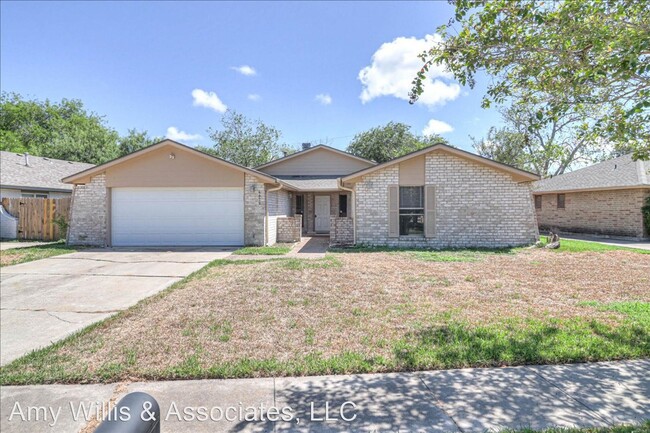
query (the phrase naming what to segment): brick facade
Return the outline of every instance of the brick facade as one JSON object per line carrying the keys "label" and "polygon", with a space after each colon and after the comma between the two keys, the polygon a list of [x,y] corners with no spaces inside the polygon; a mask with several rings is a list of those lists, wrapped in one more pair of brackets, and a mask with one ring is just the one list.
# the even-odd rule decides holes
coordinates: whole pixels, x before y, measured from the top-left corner
{"label": "brick facade", "polygon": [[649,236],[644,229],[641,209],[644,204],[646,197],[650,196],[650,189],[629,189],[627,190],[611,190],[565,193],[565,209],[557,209],[557,194],[539,194],[542,198],[542,208],[536,210],[537,217],[540,229],[544,230],[553,229],[563,232],[584,233],[602,235],[636,237]]}
{"label": "brick facade", "polygon": [[330,216],[330,246],[349,246],[354,244],[354,226],[352,217],[346,217]]}
{"label": "brick facade", "polygon": [[507,174],[484,165],[442,152],[426,153],[425,164],[425,184],[436,186],[436,218],[435,237],[413,236],[392,238],[388,237],[388,186],[399,185],[399,164],[394,164],[364,176],[356,185],[357,244],[384,245],[399,247],[429,247],[433,248],[458,247],[501,247],[531,244],[537,240],[538,234],[533,202],[529,183],[517,183]]}
{"label": "brick facade", "polygon": [[70,213],[70,219],[68,235],[68,243],[72,245],[107,246],[107,237],[108,217],[107,204],[108,190],[106,186],[105,174],[102,173],[93,177],[89,183],[81,185],[75,185],[73,191]]}
{"label": "brick facade", "polygon": [[265,234],[266,218],[266,192],[264,183],[260,182],[253,176],[245,174],[244,201],[244,241],[246,245],[257,246],[261,246],[266,243]]}
{"label": "brick facade", "polygon": [[291,217],[277,217],[277,242],[288,243],[298,242],[301,240],[302,224],[302,215],[298,215]]}

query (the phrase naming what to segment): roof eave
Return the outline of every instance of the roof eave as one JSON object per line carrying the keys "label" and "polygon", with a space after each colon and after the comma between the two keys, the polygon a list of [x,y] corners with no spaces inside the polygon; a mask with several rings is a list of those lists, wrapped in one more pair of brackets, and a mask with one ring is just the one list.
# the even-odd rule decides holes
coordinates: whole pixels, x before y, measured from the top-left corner
{"label": "roof eave", "polygon": [[10,185],[0,184],[0,188],[9,189],[15,189],[35,191],[42,191],[61,192],[70,193],[72,192],[72,188],[69,189],[52,187],[35,186],[21,185]]}
{"label": "roof eave", "polygon": [[438,143],[424,148],[374,166],[350,174],[342,178],[342,182],[350,182],[354,183],[360,177],[381,169],[436,150],[442,150],[492,167],[516,176],[523,178],[519,183],[533,182],[542,178],[539,175],[486,158],[480,156],[442,143]]}
{"label": "roof eave", "polygon": [[540,195],[549,194],[575,193],[582,192],[612,191],[619,190],[647,189],[650,189],[650,184],[645,185],[637,185],[617,186],[597,187],[585,188],[551,189],[537,190],[533,189],[531,193]]}

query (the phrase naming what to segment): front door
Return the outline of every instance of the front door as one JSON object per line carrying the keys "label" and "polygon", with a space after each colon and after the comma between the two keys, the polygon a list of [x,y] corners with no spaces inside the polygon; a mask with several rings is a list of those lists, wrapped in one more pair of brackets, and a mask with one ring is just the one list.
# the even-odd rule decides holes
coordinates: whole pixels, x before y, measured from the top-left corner
{"label": "front door", "polygon": [[315,196],[315,231],[319,233],[329,233],[330,229],[330,196]]}

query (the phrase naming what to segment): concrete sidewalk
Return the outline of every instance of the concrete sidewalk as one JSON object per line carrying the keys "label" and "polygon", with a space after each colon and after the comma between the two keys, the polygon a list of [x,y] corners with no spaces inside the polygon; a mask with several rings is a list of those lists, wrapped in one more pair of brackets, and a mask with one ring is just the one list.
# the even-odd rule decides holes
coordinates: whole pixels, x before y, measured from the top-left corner
{"label": "concrete sidewalk", "polygon": [[[173,381],[103,385],[58,385],[3,387],[0,392],[2,417],[0,428],[1,432],[78,432],[88,424],[82,419],[74,421],[69,404],[104,402],[134,391],[144,391],[154,396],[161,405],[162,431],[167,432],[318,432],[370,431],[381,432],[474,432],[529,427],[541,429],[553,426],[603,426],[626,423],[637,423],[650,417],[650,360],[550,366],[533,366],[485,369],[470,369],[404,373],[290,378],[272,378],[233,380]],[[20,421],[18,416],[10,417],[19,408],[26,410],[27,406],[62,407],[56,424],[51,417],[46,421]],[[259,420],[261,411],[267,414],[271,406],[292,416],[290,421]],[[207,420],[198,421],[200,407],[206,408]],[[246,413],[258,421],[245,421]],[[326,420],[327,406],[330,420]],[[183,410],[193,411],[193,416]]]}

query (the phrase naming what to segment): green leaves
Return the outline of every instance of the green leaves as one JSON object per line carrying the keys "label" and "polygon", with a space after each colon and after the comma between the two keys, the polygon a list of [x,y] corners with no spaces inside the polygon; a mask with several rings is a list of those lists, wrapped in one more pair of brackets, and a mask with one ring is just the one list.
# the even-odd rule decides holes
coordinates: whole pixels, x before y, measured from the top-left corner
{"label": "green leaves", "polygon": [[403,123],[395,122],[390,122],[383,126],[376,127],[364,132],[357,134],[349,145],[347,151],[355,155],[380,163],[384,162],[417,150],[440,142],[447,143],[445,139],[437,135],[433,135],[421,137],[414,135],[411,131],[411,127]]}
{"label": "green leaves", "polygon": [[59,102],[28,100],[16,93],[3,93],[0,99],[0,149],[18,153],[27,152],[33,155],[75,161],[100,164],[132,152],[160,140],[160,138],[149,138],[146,131],[139,132],[133,129],[124,137],[120,138],[117,132],[108,125],[103,116],[87,111],[81,100],[71,99],[64,99]]}
{"label": "green leaves", "polygon": [[[443,42],[429,51],[423,61],[444,65],[462,85],[474,87],[476,71],[483,71],[492,77],[482,104],[486,108],[495,103],[515,102],[529,98],[548,100],[550,109],[544,112],[544,116],[570,115],[577,112],[577,106],[581,104],[600,114],[600,118],[591,123],[591,133],[600,136],[604,147],[606,143],[620,146],[633,141],[642,149],[650,146],[650,108],[646,103],[650,86],[650,11],[645,0],[606,1],[584,0],[556,2],[495,0],[491,2],[460,0],[455,1],[455,17],[449,24],[437,28]],[[413,103],[423,91],[426,74],[416,74],[410,94]]]}
{"label": "green leaves", "polygon": [[210,137],[215,143],[212,148],[202,148],[201,150],[237,164],[248,167],[254,167],[261,165],[281,156],[281,148],[279,141],[281,134],[279,130],[265,124],[259,120],[253,121],[234,111],[229,110],[222,116],[222,129],[218,130],[210,127],[209,131]]}

